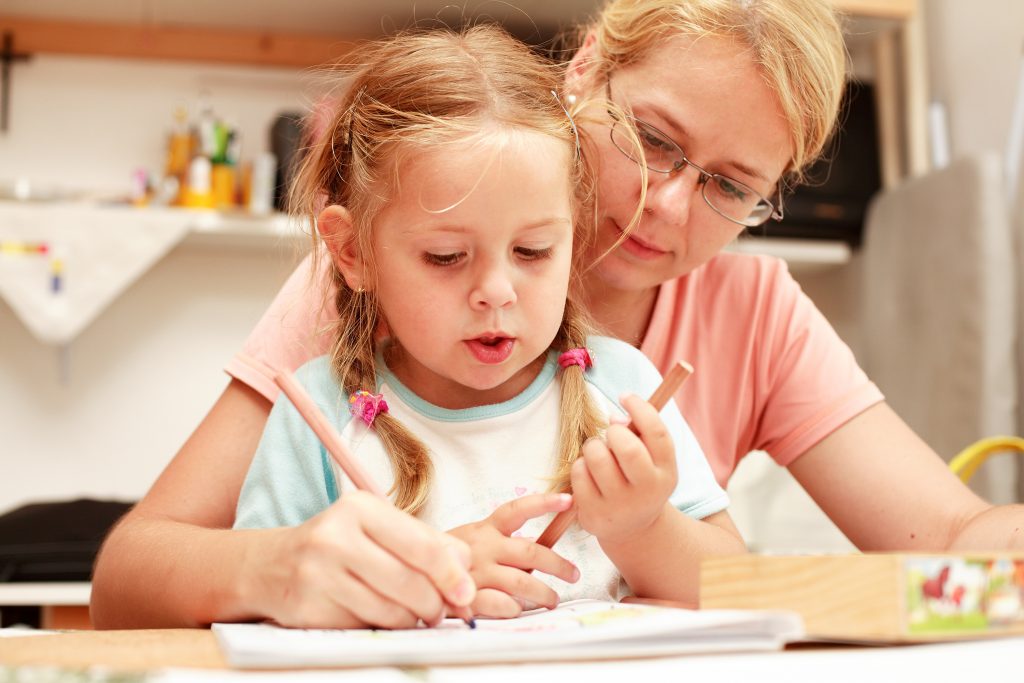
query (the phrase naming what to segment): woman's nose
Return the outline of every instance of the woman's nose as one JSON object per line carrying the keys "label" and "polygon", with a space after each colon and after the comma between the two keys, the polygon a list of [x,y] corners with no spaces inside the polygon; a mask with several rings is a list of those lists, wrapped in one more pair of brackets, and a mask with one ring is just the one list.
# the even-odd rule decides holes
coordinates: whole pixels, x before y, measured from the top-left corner
{"label": "woman's nose", "polygon": [[500,309],[516,303],[517,297],[515,287],[511,277],[504,266],[500,264],[492,264],[481,267],[470,297],[470,302],[473,309],[484,310],[491,308]]}
{"label": "woman's nose", "polygon": [[694,203],[701,201],[701,172],[690,166],[685,166],[681,169],[667,174],[657,173],[649,173],[645,207],[650,214],[663,221],[674,225],[686,223]]}

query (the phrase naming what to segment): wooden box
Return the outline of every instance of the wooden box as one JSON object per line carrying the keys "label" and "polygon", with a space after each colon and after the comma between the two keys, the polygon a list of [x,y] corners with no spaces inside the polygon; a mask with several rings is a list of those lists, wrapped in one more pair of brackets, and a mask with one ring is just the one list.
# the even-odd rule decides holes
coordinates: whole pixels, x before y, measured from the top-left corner
{"label": "wooden box", "polygon": [[770,609],[792,610],[802,615],[809,639],[878,642],[921,642],[1024,633],[1024,553],[985,554],[903,554],[871,553],[865,554],[805,556],[764,556],[752,555],[704,560],[701,568],[701,608]]}

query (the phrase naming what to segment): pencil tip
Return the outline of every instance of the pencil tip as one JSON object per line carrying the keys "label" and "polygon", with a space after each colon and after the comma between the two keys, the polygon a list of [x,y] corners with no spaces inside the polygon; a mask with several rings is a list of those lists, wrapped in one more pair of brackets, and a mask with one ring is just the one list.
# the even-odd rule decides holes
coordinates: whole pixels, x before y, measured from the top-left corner
{"label": "pencil tip", "polygon": [[477,624],[475,618],[470,617],[467,621],[467,624],[471,630],[475,630],[477,628]]}

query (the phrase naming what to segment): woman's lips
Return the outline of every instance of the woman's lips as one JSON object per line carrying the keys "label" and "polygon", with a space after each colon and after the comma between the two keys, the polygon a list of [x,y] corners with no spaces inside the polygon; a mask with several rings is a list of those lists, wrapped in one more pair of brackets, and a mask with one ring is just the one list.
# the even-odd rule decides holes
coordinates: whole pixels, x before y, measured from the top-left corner
{"label": "woman's lips", "polygon": [[[652,260],[664,255],[666,252],[653,246],[639,238],[633,234],[629,234],[620,246],[632,255],[644,260]],[[625,233],[617,224],[613,224],[621,236]]]}
{"label": "woman's lips", "polygon": [[508,337],[498,338],[477,338],[468,340],[464,342],[477,360],[486,364],[497,364],[506,360],[512,353],[516,340]]}

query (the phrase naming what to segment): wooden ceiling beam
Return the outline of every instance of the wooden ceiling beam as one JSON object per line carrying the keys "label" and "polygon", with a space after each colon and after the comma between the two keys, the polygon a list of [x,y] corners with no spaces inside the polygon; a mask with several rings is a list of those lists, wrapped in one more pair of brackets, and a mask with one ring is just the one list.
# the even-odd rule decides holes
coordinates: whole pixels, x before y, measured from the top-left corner
{"label": "wooden ceiling beam", "polygon": [[0,34],[10,32],[14,37],[14,45],[19,52],[84,55],[126,58],[188,61],[302,68],[324,64],[340,57],[352,48],[354,41],[334,36],[275,32],[271,31],[223,29],[219,28],[55,20],[0,15]]}

